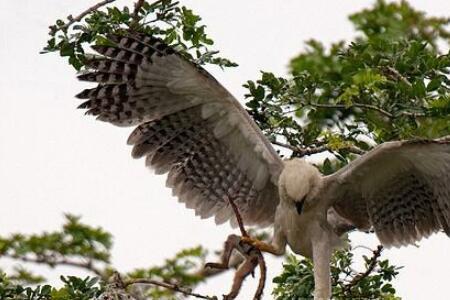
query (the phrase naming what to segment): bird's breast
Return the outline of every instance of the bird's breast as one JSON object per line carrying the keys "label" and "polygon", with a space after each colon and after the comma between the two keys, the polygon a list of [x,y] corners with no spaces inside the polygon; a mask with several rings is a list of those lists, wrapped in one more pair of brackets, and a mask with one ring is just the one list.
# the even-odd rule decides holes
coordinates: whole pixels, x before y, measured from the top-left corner
{"label": "bird's breast", "polygon": [[293,252],[312,259],[312,244],[311,240],[319,225],[318,218],[314,212],[307,212],[300,215],[294,210],[296,209],[282,208],[280,214],[283,217],[279,218],[280,224],[285,235],[288,243]]}

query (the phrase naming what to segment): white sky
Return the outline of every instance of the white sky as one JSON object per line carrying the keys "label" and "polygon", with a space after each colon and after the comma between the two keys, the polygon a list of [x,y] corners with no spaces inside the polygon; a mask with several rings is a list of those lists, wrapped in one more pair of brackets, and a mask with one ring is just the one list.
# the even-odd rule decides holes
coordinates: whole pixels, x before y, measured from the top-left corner
{"label": "white sky", "polygon": [[[144,166],[144,161],[132,160],[126,139],[131,129],[120,129],[84,116],[82,111],[74,109],[79,102],[72,96],[87,86],[75,80],[75,73],[57,54],[38,55],[47,38],[47,25],[71,13],[75,15],[96,2],[91,0],[20,0],[0,0],[0,65],[3,69],[0,80],[0,235],[15,232],[39,232],[58,228],[62,224],[64,211],[82,215],[85,222],[103,227],[114,234],[113,263],[121,271],[158,264],[181,248],[202,244],[214,249],[220,248],[227,235],[233,231],[227,226],[215,227],[212,221],[201,220],[174,199],[164,185],[164,177],[152,175]],[[222,54],[239,63],[240,67],[223,72],[218,68],[209,68],[212,74],[241,100],[245,91],[241,86],[247,79],[258,79],[260,69],[285,74],[288,60],[302,49],[304,40],[315,38],[327,43],[341,39],[349,39],[355,34],[345,16],[373,3],[367,0],[315,1],[236,0],[216,1],[180,1],[201,15]],[[412,247],[385,251],[383,257],[395,264],[405,266],[394,285],[404,299],[449,299],[450,241],[441,233],[420,243],[420,248]],[[436,0],[413,0],[413,5],[434,15],[450,15],[450,1]],[[213,279],[197,290],[202,293],[221,295],[227,292],[231,284],[231,273]],[[353,243],[376,246],[376,238],[362,234],[352,234]],[[254,291],[255,280],[247,280],[240,299],[249,299]],[[269,278],[280,272],[282,260],[269,259]],[[75,273],[70,269],[61,269],[54,272],[52,278],[59,273]],[[271,284],[269,279],[265,299],[271,299]],[[9,263],[0,260],[0,268]],[[121,5],[132,1],[117,1]]]}

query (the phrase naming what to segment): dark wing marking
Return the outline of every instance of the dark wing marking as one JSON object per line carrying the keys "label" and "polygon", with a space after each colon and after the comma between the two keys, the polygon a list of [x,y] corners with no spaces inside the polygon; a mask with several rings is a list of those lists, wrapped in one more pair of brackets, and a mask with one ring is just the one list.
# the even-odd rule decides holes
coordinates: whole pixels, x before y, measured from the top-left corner
{"label": "dark wing marking", "polygon": [[389,246],[399,246],[413,243],[435,232],[442,230],[450,237],[450,140],[442,139],[438,140],[429,140],[394,142],[382,144],[337,172],[325,178],[330,184],[330,197],[333,207],[340,215],[349,220],[360,229],[368,229],[372,227],[383,244]]}
{"label": "dark wing marking", "polygon": [[76,97],[87,100],[79,106],[100,120],[120,126],[138,125],[127,142],[133,145],[133,157],[146,157],[146,163],[158,173],[169,173],[167,183],[179,199],[203,218],[214,216],[217,223],[234,220],[233,212],[226,199],[232,197],[243,215],[244,222],[248,224],[267,225],[273,222],[276,207],[279,202],[277,188],[278,177],[282,168],[282,162],[272,146],[236,99],[230,94],[204,69],[188,61],[158,39],[145,35],[133,33],[125,36],[112,35],[108,38],[117,46],[95,46],[94,50],[103,55],[88,61],[89,72],[80,75],[79,79],[98,83],[97,87],[83,91]]}

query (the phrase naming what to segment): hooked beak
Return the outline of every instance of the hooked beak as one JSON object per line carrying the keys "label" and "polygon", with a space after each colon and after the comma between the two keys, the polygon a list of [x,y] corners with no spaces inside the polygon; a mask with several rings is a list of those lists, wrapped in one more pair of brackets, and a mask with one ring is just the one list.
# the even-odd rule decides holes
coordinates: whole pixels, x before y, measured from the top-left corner
{"label": "hooked beak", "polygon": [[300,201],[296,202],[295,203],[296,208],[297,212],[299,215],[302,214],[303,208],[305,202],[306,196],[304,196]]}

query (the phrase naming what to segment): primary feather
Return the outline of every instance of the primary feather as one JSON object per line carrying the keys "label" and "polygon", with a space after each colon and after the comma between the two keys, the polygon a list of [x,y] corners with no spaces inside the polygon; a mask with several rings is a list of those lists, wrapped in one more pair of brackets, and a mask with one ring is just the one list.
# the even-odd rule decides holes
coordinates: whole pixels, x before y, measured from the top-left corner
{"label": "primary feather", "polygon": [[232,198],[239,208],[247,224],[264,226],[272,223],[276,207],[279,201],[276,184],[282,167],[282,162],[268,141],[234,97],[225,90],[212,76],[199,66],[185,59],[158,39],[140,34],[132,33],[123,36],[113,35],[108,37],[115,46],[96,46],[92,48],[102,55],[88,61],[89,72],[78,76],[80,80],[97,82],[98,86],[81,92],[77,97],[88,100],[80,106],[99,119],[120,126],[138,125],[127,141],[133,146],[132,156],[137,158],[146,157],[146,164],[159,174],[168,173],[167,185],[173,189],[173,194],[203,218],[214,217],[218,224],[231,220],[235,223],[233,212],[226,198]]}
{"label": "primary feather", "polygon": [[450,140],[433,140],[401,141],[384,143],[334,174],[324,179],[328,182],[339,182],[329,192],[333,195],[334,207],[338,213],[348,219],[360,229],[368,229],[373,228],[381,242],[386,246],[398,246],[410,244],[441,230],[450,236]]}

